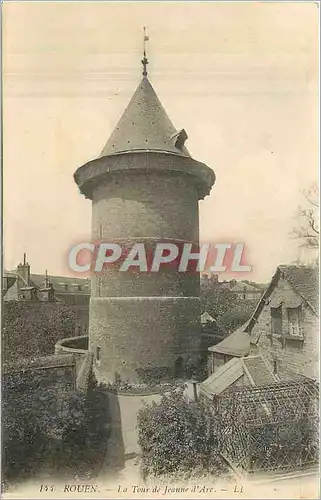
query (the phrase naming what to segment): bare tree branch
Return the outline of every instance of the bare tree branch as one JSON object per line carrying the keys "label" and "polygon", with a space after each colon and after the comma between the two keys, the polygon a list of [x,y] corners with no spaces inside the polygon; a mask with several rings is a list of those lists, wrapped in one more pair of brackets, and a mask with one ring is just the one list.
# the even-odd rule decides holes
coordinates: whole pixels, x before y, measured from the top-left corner
{"label": "bare tree branch", "polygon": [[314,182],[308,190],[301,190],[301,193],[305,200],[307,207],[299,207],[297,215],[297,224],[290,234],[290,237],[294,239],[301,240],[301,247],[312,248],[319,248],[319,215],[318,211],[319,205],[318,185]]}
{"label": "bare tree branch", "polygon": [[313,200],[312,201],[311,194],[318,196],[316,191],[314,190],[318,188],[312,188],[308,191],[310,192],[306,192],[305,190],[300,190],[300,192],[302,195],[306,200],[310,204],[317,208],[319,208],[319,203]]}
{"label": "bare tree branch", "polygon": [[311,229],[318,235],[319,235],[319,231],[316,229],[315,225],[315,221],[312,219],[310,219],[309,222]]}

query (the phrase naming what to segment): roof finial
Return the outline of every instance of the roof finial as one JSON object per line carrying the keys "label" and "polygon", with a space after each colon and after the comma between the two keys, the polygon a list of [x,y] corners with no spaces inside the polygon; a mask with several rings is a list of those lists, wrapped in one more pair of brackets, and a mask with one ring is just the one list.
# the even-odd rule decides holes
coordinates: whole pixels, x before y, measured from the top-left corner
{"label": "roof finial", "polygon": [[147,70],[148,60],[146,56],[146,42],[149,41],[149,36],[146,35],[146,27],[143,27],[143,35],[144,33],[143,42],[143,59],[141,60],[143,67],[143,76],[147,76]]}
{"label": "roof finial", "polygon": [[23,264],[26,265],[26,253],[24,253],[24,257]]}
{"label": "roof finial", "polygon": [[49,287],[49,283],[48,272],[49,271],[45,270],[45,287],[47,288]]}

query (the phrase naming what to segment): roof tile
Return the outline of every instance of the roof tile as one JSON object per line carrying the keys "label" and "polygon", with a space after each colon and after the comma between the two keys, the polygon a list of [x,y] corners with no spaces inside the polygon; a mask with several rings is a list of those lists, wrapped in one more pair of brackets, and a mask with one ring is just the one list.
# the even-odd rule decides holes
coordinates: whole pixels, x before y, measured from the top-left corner
{"label": "roof tile", "polygon": [[319,278],[317,269],[305,266],[296,266],[280,265],[279,268],[284,277],[302,297],[306,299],[310,304],[316,311],[318,309],[319,289]]}

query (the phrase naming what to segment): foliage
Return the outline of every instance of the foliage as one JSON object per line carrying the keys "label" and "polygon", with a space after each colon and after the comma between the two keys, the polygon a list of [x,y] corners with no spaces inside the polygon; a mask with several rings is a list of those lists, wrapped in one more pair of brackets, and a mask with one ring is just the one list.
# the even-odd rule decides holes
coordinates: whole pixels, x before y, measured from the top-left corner
{"label": "foliage", "polygon": [[191,402],[184,397],[183,389],[178,389],[163,396],[162,400],[158,404],[154,402],[150,405],[146,405],[138,414],[139,443],[142,450],[142,476],[179,475],[180,479],[200,475],[206,473],[218,475],[225,469],[218,451],[218,442],[214,420],[209,410],[203,403]]}
{"label": "foliage", "polygon": [[200,353],[200,355],[196,358],[187,358],[184,363],[184,378],[190,379],[203,380],[207,377],[207,351]]}
{"label": "foliage", "polygon": [[207,311],[213,318],[219,320],[220,317],[229,310],[231,306],[237,299],[237,294],[233,293],[229,288],[222,287],[218,285],[214,284],[201,290],[202,305],[203,309]]}
{"label": "foliage", "polygon": [[162,382],[167,381],[173,378],[173,369],[167,366],[154,366],[156,367],[140,368],[136,368],[136,372],[142,384],[157,384]]}
{"label": "foliage", "polygon": [[91,471],[98,459],[107,440],[109,430],[105,424],[107,411],[102,411],[103,400],[99,393],[93,389],[86,397],[83,393],[75,393],[70,389],[44,384],[43,373],[29,370],[11,374],[6,374],[3,378],[2,411],[3,434],[2,463],[4,479],[8,482],[20,477],[33,475],[43,468],[59,473],[67,469],[70,473],[84,474]]}
{"label": "foliage", "polygon": [[242,299],[238,298],[237,294],[232,292],[230,289],[216,285],[213,285],[201,291],[202,305],[204,310],[205,310],[218,322],[223,334],[229,335],[228,334],[244,324],[251,316],[257,304],[258,300],[256,299]]}
{"label": "foliage", "polygon": [[3,342],[2,347],[3,351],[4,361],[15,361],[22,358],[28,358],[53,354],[55,343],[62,338],[73,336],[75,331],[76,319],[74,311],[64,304],[58,303],[31,303],[10,301],[4,304],[2,319],[2,336]]}
{"label": "foliage", "polygon": [[250,318],[254,311],[257,305],[258,301],[257,299],[249,299],[245,300],[237,299],[231,306],[220,318],[220,324],[223,325],[225,330],[232,332],[236,329],[243,325]]}
{"label": "foliage", "polygon": [[95,474],[95,467],[100,468],[106,454],[106,449],[110,432],[109,411],[107,395],[95,389],[89,391],[85,400],[81,413],[81,419],[77,421],[74,417],[72,422],[65,429],[61,443],[61,452],[59,455],[59,467],[63,468],[67,467],[79,476],[86,476]]}
{"label": "foliage", "polygon": [[177,385],[180,381],[191,378],[204,379],[206,374],[206,355],[203,354],[196,357],[188,357],[183,359],[183,357],[179,356],[173,366],[160,366],[144,368],[137,368],[136,372],[139,378],[139,382],[134,384],[121,378],[120,374],[116,371],[114,382],[108,385],[109,390],[124,392],[145,392],[149,393],[153,389],[167,389]]}

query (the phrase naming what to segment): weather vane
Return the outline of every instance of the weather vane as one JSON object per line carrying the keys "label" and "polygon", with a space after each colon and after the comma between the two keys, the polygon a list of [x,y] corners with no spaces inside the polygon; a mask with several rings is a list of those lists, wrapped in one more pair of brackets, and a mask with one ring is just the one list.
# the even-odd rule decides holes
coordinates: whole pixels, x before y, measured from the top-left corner
{"label": "weather vane", "polygon": [[149,41],[149,36],[146,35],[146,27],[143,27],[143,58],[141,62],[142,62],[143,68],[143,76],[147,76],[147,70],[148,60],[146,56],[146,42]]}

